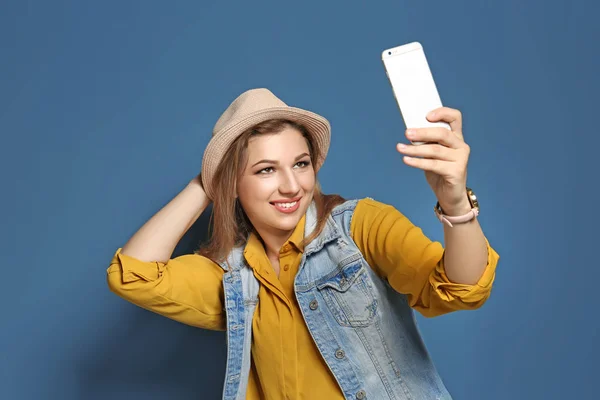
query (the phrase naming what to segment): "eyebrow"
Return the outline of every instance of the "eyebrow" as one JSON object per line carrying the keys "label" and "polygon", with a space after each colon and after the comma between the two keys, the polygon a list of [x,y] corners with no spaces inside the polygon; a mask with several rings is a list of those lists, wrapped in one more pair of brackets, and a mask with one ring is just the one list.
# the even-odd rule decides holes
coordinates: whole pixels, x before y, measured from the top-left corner
{"label": "eyebrow", "polygon": [[[279,162],[275,160],[274,160],[265,159],[261,160],[252,165],[252,167],[254,167],[259,164],[264,163],[266,163],[278,165],[279,163]],[[302,153],[295,158],[295,162],[296,162],[302,158],[310,155],[307,153]]]}

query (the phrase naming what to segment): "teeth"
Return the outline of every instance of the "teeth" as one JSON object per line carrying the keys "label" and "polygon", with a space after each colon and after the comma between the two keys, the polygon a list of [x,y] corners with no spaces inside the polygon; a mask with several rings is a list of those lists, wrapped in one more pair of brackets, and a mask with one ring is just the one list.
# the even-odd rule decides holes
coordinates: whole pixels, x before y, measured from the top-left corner
{"label": "teeth", "polygon": [[276,203],[279,207],[284,208],[290,208],[296,205],[297,203],[298,202],[294,202],[290,203]]}

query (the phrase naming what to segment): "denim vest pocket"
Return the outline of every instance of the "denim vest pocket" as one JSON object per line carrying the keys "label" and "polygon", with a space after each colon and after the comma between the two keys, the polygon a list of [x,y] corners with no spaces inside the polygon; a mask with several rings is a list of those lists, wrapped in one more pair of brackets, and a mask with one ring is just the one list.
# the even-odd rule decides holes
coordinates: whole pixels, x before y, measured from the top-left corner
{"label": "denim vest pocket", "polygon": [[336,320],[341,326],[356,327],[363,327],[371,325],[374,321],[377,314],[377,301],[374,293],[374,289],[364,265],[360,259],[358,259],[345,265],[332,276],[328,276],[324,280],[317,282],[316,286],[323,297],[329,309]]}

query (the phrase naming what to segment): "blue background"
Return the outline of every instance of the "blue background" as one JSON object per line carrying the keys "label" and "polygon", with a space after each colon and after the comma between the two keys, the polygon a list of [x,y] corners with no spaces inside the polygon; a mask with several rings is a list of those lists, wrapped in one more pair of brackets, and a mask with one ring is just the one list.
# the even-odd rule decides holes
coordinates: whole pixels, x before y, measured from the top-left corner
{"label": "blue background", "polygon": [[[441,376],[456,399],[547,399],[596,398],[599,351],[597,297],[595,293],[600,276],[597,253],[598,105],[600,59],[596,40],[600,35],[597,4],[590,1],[417,2],[413,1],[360,2],[72,1],[3,1],[0,13],[0,156],[2,223],[2,315],[0,334],[0,399],[218,399],[224,374],[225,335],[188,327],[133,306],[108,291],[104,273],[115,250],[199,172],[202,154],[218,116],[238,94],[252,87],[268,87],[289,104],[313,110],[327,117],[333,125],[332,150],[319,176],[325,190],[348,198],[370,196],[398,207],[433,240],[443,240],[443,230],[431,212],[435,199],[421,172],[405,166],[395,148],[405,129],[379,58],[383,49],[414,41],[422,42],[444,104],[464,112],[464,137],[472,148],[468,177],[482,204],[481,225],[501,258],[492,297],[482,309],[418,321]],[[182,240],[174,255],[192,252],[205,233],[208,215],[204,215]]]}

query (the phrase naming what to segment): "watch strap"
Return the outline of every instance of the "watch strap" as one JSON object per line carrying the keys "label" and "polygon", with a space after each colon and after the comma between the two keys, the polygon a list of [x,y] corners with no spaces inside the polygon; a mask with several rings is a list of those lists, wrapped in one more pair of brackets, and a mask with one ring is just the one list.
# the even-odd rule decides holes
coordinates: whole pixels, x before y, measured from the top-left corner
{"label": "watch strap", "polygon": [[479,215],[480,210],[479,203],[477,197],[471,188],[466,187],[467,196],[471,205],[472,209],[467,213],[463,215],[457,216],[451,216],[445,215],[440,205],[439,201],[435,204],[434,211],[439,221],[446,224],[451,227],[455,224],[465,223],[475,218]]}
{"label": "watch strap", "polygon": [[439,212],[437,208],[435,209],[435,213],[438,218],[442,223],[446,223],[448,226],[453,227],[453,224],[458,224],[467,222],[477,217],[479,213],[479,209],[474,207],[467,213],[463,215],[457,216],[448,216],[443,214]]}

